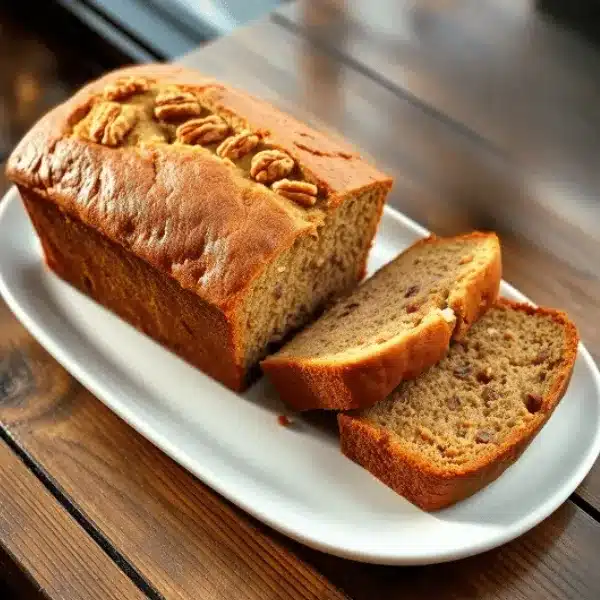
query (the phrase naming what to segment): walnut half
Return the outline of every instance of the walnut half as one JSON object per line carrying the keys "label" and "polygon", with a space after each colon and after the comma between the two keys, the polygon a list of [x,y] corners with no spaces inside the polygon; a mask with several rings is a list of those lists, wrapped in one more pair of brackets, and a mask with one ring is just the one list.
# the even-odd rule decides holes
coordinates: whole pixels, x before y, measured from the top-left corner
{"label": "walnut half", "polygon": [[102,102],[94,106],[89,116],[89,125],[87,137],[92,141],[113,147],[119,145],[125,138],[137,120],[136,112],[130,107],[126,107],[114,102]]}
{"label": "walnut half", "polygon": [[120,78],[107,85],[104,90],[104,97],[108,100],[123,100],[135,94],[147,92],[149,88],[149,83],[147,79],[139,77],[126,77],[124,78]]}
{"label": "walnut half", "polygon": [[265,184],[270,184],[276,181],[284,178],[291,173],[294,167],[294,161],[289,155],[282,151],[273,149],[275,150],[266,150],[259,152],[252,158],[250,171],[250,175],[258,182]]}
{"label": "walnut half", "polygon": [[312,207],[316,202],[316,198],[318,190],[316,185],[308,182],[291,180],[287,179],[282,179],[272,184],[271,189],[276,192],[276,193],[285,197],[304,207]]}
{"label": "walnut half", "polygon": [[169,89],[159,93],[156,97],[155,102],[154,114],[159,119],[163,121],[177,121],[194,117],[199,116],[202,111],[200,104],[197,98],[193,93],[176,89]]}
{"label": "walnut half", "polygon": [[176,139],[180,142],[192,145],[199,145],[218,142],[224,139],[228,134],[230,130],[229,126],[223,119],[216,115],[211,115],[204,118],[191,119],[178,127],[176,131]]}
{"label": "walnut half", "polygon": [[232,160],[237,160],[255,149],[260,140],[259,135],[248,130],[244,130],[237,134],[226,138],[219,146],[216,151],[217,155],[222,158],[228,158]]}

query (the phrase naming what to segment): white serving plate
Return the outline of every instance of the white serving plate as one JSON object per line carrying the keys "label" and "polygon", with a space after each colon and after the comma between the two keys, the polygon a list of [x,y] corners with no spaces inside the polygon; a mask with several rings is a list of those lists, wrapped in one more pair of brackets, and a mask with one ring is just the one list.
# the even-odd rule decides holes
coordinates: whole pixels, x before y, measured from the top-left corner
{"label": "white serving plate", "polygon": [[[418,509],[340,454],[335,431],[305,417],[295,417],[293,427],[279,426],[277,416],[286,411],[266,381],[262,380],[241,396],[216,383],[63,282],[44,267],[39,244],[14,188],[0,206],[0,291],[15,314],[46,349],[80,381],[119,416],[201,480],[252,515],[285,534],[319,550],[360,561],[388,564],[423,564],[452,560],[482,552],[504,543],[532,528],[568,498],[591,468],[600,450],[600,375],[587,350],[581,345],[570,388],[550,421],[520,459],[501,478],[476,495],[448,509],[430,515]],[[370,261],[371,272],[427,231],[393,209],[386,208]],[[509,297],[524,301],[525,297],[505,283],[502,292]]]}

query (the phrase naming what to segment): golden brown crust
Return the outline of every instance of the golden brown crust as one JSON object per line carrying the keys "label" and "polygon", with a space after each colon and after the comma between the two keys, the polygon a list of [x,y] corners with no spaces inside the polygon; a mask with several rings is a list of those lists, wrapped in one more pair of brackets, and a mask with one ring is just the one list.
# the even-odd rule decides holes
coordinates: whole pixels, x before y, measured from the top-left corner
{"label": "golden brown crust", "polygon": [[491,260],[484,269],[475,271],[468,281],[463,281],[461,290],[451,294],[448,300],[448,304],[453,310],[457,318],[452,338],[458,340],[462,339],[473,323],[477,321],[497,300],[502,276],[502,268],[500,243],[496,234],[492,233],[473,232],[467,236],[471,239],[478,238],[494,238],[496,246],[496,250]]}
{"label": "golden brown crust", "polygon": [[[56,205],[27,190],[21,190],[23,200],[31,219],[40,235],[46,262],[55,273],[117,314],[121,317],[189,362],[234,390],[241,390],[246,382],[242,367],[228,358],[234,354],[233,326],[220,311],[201,300],[192,292],[182,289],[176,282],[77,219],[64,214]],[[162,365],[156,364],[153,368],[160,369]]]}
{"label": "golden brown crust", "polygon": [[[343,364],[298,359],[277,355],[271,356],[261,362],[261,366],[278,391],[282,399],[296,410],[323,409],[344,410],[366,408],[383,399],[403,380],[416,377],[427,368],[438,362],[447,352],[451,338],[464,335],[472,323],[484,313],[497,298],[501,277],[500,246],[496,235],[492,233],[474,232],[453,238],[457,240],[479,238],[490,239],[495,245],[495,252],[485,269],[477,271],[464,285],[465,292],[455,293],[448,301],[455,313],[456,323],[453,327],[438,313],[423,321],[419,327],[410,332],[377,347],[370,356],[361,355],[358,359]],[[406,251],[410,251],[436,240],[434,235],[416,242]]]}
{"label": "golden brown crust", "polygon": [[515,462],[547,421],[565,393],[574,365],[577,353],[578,335],[575,326],[563,312],[513,302],[501,298],[498,303],[512,309],[534,314],[548,315],[565,328],[566,344],[562,367],[551,390],[543,399],[542,408],[525,428],[515,431],[494,450],[459,469],[445,471],[408,452],[392,439],[382,428],[378,428],[359,416],[338,414],[342,452],[347,456],[365,468],[394,490],[425,510],[437,510],[470,496],[493,481],[507,468]]}
{"label": "golden brown crust", "polygon": [[264,102],[187,69],[170,65],[147,65],[115,71],[86,86],[72,98],[46,115],[25,137],[14,151],[8,163],[7,174],[13,181],[55,202],[64,210],[175,279],[182,287],[193,291],[206,301],[229,313],[266,264],[292,245],[297,236],[315,233],[315,224],[306,217],[306,212],[229,165],[210,152],[196,147],[159,143],[111,148],[71,135],[72,126],[88,113],[93,100],[101,96],[106,87],[119,81],[142,78],[202,93],[203,102],[235,128],[258,130],[271,147],[282,149],[296,161],[304,178],[316,184],[327,197],[323,210],[330,210],[348,194],[372,185],[390,187],[390,180],[365,162],[348,147],[312,130]]}

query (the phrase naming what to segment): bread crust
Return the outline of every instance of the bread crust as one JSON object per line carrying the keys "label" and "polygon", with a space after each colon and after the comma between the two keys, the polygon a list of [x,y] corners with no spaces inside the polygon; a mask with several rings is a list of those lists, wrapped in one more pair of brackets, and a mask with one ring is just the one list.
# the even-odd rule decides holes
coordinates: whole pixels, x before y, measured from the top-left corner
{"label": "bread crust", "polygon": [[146,65],[117,70],[85,86],[72,98],[43,117],[21,141],[8,160],[7,175],[22,191],[55,204],[63,213],[84,224],[143,261],[223,314],[232,341],[231,354],[214,359],[241,364],[243,332],[239,330],[237,315],[255,279],[300,237],[317,234],[319,219],[310,219],[307,212],[206,150],[182,144],[153,143],[112,148],[72,135],[74,124],[84,116],[107,85],[126,77],[144,77],[165,85],[176,84],[201,94],[204,104],[234,127],[260,131],[269,147],[282,149],[294,159],[304,177],[317,185],[325,200],[320,205],[324,214],[333,211],[350,195],[374,188],[389,190],[392,181],[366,162],[349,145],[333,140],[284,114],[267,103],[188,69],[172,65]]}
{"label": "bread crust", "polygon": [[548,315],[565,328],[566,343],[563,365],[549,393],[544,397],[541,409],[527,426],[513,432],[500,445],[471,463],[452,470],[442,470],[405,450],[382,429],[374,426],[362,417],[345,414],[338,415],[342,453],[365,468],[387,485],[424,510],[431,511],[441,509],[470,496],[496,479],[517,460],[547,421],[566,391],[577,356],[578,334],[574,325],[563,312],[500,299],[499,304],[531,314]]}
{"label": "bread crust", "polygon": [[[183,358],[232,389],[238,389],[244,385],[245,373],[239,364],[230,360],[215,360],[215,356],[232,356],[234,351],[232,329],[222,312],[197,297],[193,292],[183,289],[173,280],[80,221],[61,212],[55,204],[37,196],[32,192],[24,190],[22,195],[25,206],[40,236],[46,263],[56,274]],[[209,330],[212,335],[201,335]],[[152,365],[159,370],[161,365]]]}
{"label": "bread crust", "polygon": [[[144,65],[114,71],[84,87],[65,103],[52,110],[33,127],[12,153],[7,165],[7,175],[12,181],[53,201],[65,211],[125,247],[210,303],[229,312],[266,265],[292,245],[298,236],[314,233],[317,225],[305,217],[305,213],[264,186],[248,180],[243,174],[212,155],[179,145],[160,144],[144,147],[110,148],[70,135],[74,116],[80,116],[106,85],[126,76],[143,76],[168,84],[180,84],[203,92],[205,101],[240,126],[268,132],[267,142],[288,152],[328,195],[327,210],[333,210],[348,193],[355,193],[374,185],[390,188],[391,180],[361,159],[351,147],[333,141],[264,102],[191,70],[171,65]],[[167,219],[171,222],[167,236],[160,235]]]}
{"label": "bread crust", "polygon": [[[368,355],[362,354],[356,360],[338,363],[325,360],[295,359],[277,355],[271,356],[261,362],[261,366],[278,391],[283,400],[296,410],[323,409],[341,410],[364,409],[383,399],[403,380],[416,377],[426,369],[441,360],[448,350],[451,338],[462,338],[470,327],[497,299],[501,276],[501,252],[497,236],[492,233],[474,232],[451,239],[459,240],[481,238],[489,239],[494,246],[493,256],[485,268],[476,272],[468,281],[462,282],[462,292],[456,292],[449,297],[448,303],[455,313],[457,323],[449,324],[440,313],[434,313],[408,334],[404,334],[379,345]],[[439,239],[433,235],[416,242],[404,252],[409,252]]]}

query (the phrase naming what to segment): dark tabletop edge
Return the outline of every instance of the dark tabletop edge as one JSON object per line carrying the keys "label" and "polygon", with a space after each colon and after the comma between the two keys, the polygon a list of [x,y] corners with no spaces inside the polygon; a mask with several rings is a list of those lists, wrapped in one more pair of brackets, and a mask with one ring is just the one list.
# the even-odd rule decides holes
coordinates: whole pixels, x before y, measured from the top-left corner
{"label": "dark tabletop edge", "polygon": [[117,550],[108,539],[71,499],[54,479],[12,435],[4,425],[0,422],[0,437],[24,464],[39,480],[59,503],[76,521],[91,538],[132,582],[139,590],[152,600],[165,600],[164,596],[158,592],[155,588],[122,553]]}

